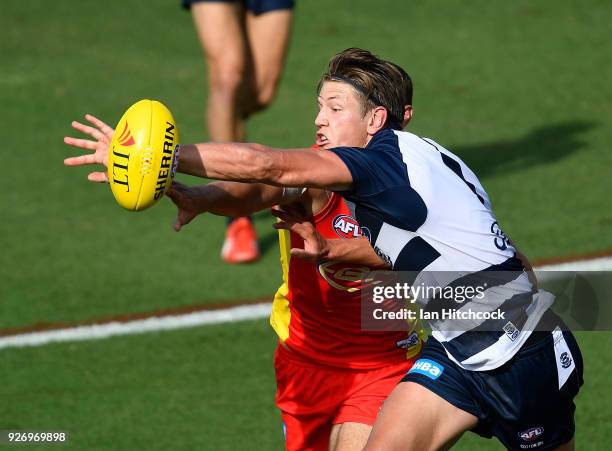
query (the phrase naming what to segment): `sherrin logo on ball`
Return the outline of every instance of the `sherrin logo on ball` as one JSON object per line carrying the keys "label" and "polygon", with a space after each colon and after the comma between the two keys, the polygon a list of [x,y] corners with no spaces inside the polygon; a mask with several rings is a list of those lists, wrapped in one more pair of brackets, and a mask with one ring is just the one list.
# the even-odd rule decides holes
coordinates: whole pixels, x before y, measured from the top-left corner
{"label": "sherrin logo on ball", "polygon": [[117,202],[124,208],[131,211],[141,211],[156,203],[169,189],[178,165],[178,150],[179,136],[175,121],[170,111],[159,101],[144,99],[133,104],[124,114],[117,125],[110,145],[108,161],[108,177],[112,192]]}

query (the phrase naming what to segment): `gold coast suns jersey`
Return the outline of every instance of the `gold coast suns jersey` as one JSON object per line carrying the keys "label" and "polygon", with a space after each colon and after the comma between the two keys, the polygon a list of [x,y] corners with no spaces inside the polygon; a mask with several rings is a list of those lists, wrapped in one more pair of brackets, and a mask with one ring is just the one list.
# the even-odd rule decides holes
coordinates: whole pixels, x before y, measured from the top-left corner
{"label": "gold coast suns jersey", "polygon": [[[290,256],[290,248],[303,248],[304,242],[297,234],[284,230],[279,230],[280,253],[283,272],[283,283],[275,295],[270,322],[283,344],[297,355],[311,362],[335,367],[359,369],[372,369],[414,357],[420,351],[423,332],[418,328],[416,323],[408,324],[405,331],[374,332],[361,330],[361,290],[370,271],[368,267],[331,261],[317,264]],[[361,229],[341,197],[332,193],[326,206],[313,217],[313,222],[318,232],[324,237],[349,239],[361,236]]]}

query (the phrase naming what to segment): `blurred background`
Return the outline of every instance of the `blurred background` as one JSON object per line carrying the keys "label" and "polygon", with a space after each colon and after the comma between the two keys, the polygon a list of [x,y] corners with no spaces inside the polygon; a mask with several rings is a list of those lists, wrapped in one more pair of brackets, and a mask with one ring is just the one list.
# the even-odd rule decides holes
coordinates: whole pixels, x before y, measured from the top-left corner
{"label": "blurred background", "polygon": [[[268,212],[254,216],[263,257],[256,264],[231,266],[220,261],[219,251],[224,231],[224,218],[204,215],[177,234],[171,228],[176,212],[168,198],[143,213],[128,213],[115,204],[108,186],[86,182],[87,169],[63,167],[62,159],[77,152],[63,144],[62,137],[74,134],[69,123],[89,112],[114,125],[128,106],[143,97],[163,101],[176,117],[183,143],[205,141],[204,111],[207,92],[205,65],[190,14],[175,1],[5,0],[0,17],[0,91],[3,174],[1,178],[0,331],[9,332],[59,323],[68,325],[118,316],[271,298],[280,281],[277,238]],[[435,1],[297,0],[293,33],[281,87],[271,108],[248,122],[248,140],[280,147],[303,147],[313,143],[316,84],[330,57],[348,47],[364,47],[403,66],[414,80],[414,118],[407,130],[432,138],[459,155],[476,172],[491,198],[501,227],[533,262],[612,250],[612,153],[609,149],[612,138],[612,61],[609,54],[612,3],[605,1]],[[282,449],[282,427],[274,405],[273,352],[276,338],[264,319],[239,323],[41,347],[0,349],[0,429],[55,429],[71,431],[71,449]],[[577,399],[578,449],[601,449],[612,440],[610,397],[612,363],[605,352],[612,346],[611,333],[580,333],[579,338],[585,357],[585,386]],[[501,449],[498,443],[466,435],[456,449]],[[190,185],[205,182],[180,175],[177,179]]]}

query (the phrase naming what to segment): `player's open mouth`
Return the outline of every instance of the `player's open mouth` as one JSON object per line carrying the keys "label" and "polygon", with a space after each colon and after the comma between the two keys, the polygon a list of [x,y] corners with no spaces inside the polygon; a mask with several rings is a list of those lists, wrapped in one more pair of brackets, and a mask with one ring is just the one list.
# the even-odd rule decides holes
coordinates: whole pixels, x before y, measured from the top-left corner
{"label": "player's open mouth", "polygon": [[328,140],[326,136],[320,133],[317,133],[316,136],[316,144],[321,147],[326,146],[324,145],[328,144]]}

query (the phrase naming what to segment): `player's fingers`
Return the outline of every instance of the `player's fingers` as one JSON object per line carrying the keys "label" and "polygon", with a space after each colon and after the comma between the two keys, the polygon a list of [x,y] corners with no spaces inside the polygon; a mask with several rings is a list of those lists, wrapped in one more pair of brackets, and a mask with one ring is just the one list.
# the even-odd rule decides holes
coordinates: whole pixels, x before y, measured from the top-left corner
{"label": "player's fingers", "polygon": [[96,128],[83,124],[77,121],[72,121],[72,127],[77,130],[92,137],[98,141],[106,141],[106,138],[101,131]]}
{"label": "player's fingers", "polygon": [[292,231],[301,237],[305,241],[309,241],[313,239],[314,235],[311,229],[302,225],[301,223],[283,222],[279,223],[284,225],[281,228]]}
{"label": "player's fingers", "polygon": [[295,217],[295,213],[292,212],[292,208],[288,205],[283,205],[282,208],[278,208],[277,211],[278,211],[280,215],[284,215],[286,217]]}
{"label": "player's fingers", "polygon": [[312,261],[317,261],[317,259],[316,255],[310,253],[302,249],[294,248],[293,247],[290,251],[291,256],[294,257],[301,259]]}
{"label": "player's fingers", "polygon": [[184,210],[180,209],[182,210],[179,210],[179,219],[181,223],[183,226],[188,224],[194,219],[196,215],[188,211]]}
{"label": "player's fingers", "polygon": [[94,154],[87,154],[85,155],[77,156],[64,159],[64,164],[67,166],[77,166],[91,164],[96,164],[97,162],[95,158]]}
{"label": "player's fingers", "polygon": [[289,218],[288,216],[284,211],[277,208],[272,208],[271,210],[271,214],[279,219],[283,220],[281,221],[285,221]]}
{"label": "player's fingers", "polygon": [[302,218],[298,217],[295,215],[291,213],[284,210],[276,209],[272,208],[272,215],[287,223],[292,224],[298,224],[302,222]]}
{"label": "player's fingers", "polygon": [[84,139],[69,137],[65,136],[64,139],[64,143],[71,146],[83,149],[95,151],[97,148],[97,143],[93,141]]}
{"label": "player's fingers", "polygon": [[287,220],[287,221],[298,224],[310,224],[309,219],[299,214],[295,214],[294,212],[287,212],[285,213]]}
{"label": "player's fingers", "polygon": [[93,172],[88,175],[88,180],[93,182],[102,183],[106,183],[108,182],[108,178],[107,173],[103,172]]}
{"label": "player's fingers", "polygon": [[114,132],[114,129],[104,122],[96,117],[90,114],[86,114],[85,117],[88,121],[96,126],[108,139],[110,141]]}
{"label": "player's fingers", "polygon": [[173,226],[174,230],[177,232],[181,231],[182,225],[179,214],[177,217]]}

